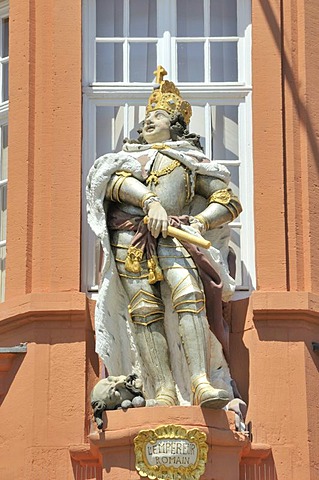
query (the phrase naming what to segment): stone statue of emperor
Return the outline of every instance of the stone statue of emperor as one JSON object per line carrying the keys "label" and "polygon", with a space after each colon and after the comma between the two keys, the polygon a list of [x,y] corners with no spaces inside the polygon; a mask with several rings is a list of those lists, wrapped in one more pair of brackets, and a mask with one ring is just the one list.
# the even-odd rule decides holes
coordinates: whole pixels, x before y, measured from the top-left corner
{"label": "stone statue of emperor", "polygon": [[[127,375],[133,372],[143,379],[145,397],[165,406],[179,405],[196,405],[209,408],[223,408],[234,397],[233,384],[227,364],[228,357],[227,324],[223,318],[222,303],[229,300],[234,290],[234,280],[229,273],[229,223],[241,213],[240,202],[229,187],[230,175],[226,167],[205,157],[197,135],[189,134],[187,128],[192,112],[190,104],[182,98],[175,84],[162,78],[168,73],[161,66],[155,71],[156,83],[147,105],[145,119],[136,141],[125,140],[122,152],[106,154],[96,160],[90,171],[87,182],[88,220],[94,232],[100,237],[104,252],[104,262],[95,316],[95,327],[97,351],[103,360],[110,375]],[[212,246],[207,251],[195,245],[193,241],[203,236],[211,240]],[[169,234],[172,226],[190,235],[185,241]]]}

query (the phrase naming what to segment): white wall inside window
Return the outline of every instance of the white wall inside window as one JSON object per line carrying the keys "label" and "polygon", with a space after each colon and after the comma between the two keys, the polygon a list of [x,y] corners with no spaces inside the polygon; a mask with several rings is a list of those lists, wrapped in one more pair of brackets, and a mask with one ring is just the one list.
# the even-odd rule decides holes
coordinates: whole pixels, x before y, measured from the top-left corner
{"label": "white wall inside window", "polygon": [[[253,288],[255,275],[252,201],[251,98],[251,21],[250,0],[160,0],[84,0],[83,5],[83,42],[84,57],[83,74],[84,114],[83,171],[84,180],[94,159],[107,152],[120,150],[124,137],[137,137],[136,129],[143,118],[148,97],[152,89],[153,72],[160,63],[168,72],[167,79],[173,80],[194,109],[189,129],[200,134],[203,147],[208,157],[219,161],[228,167],[232,174],[232,187],[243,203],[244,211],[232,226],[232,243],[237,255],[237,282],[239,291],[248,291]],[[98,276],[94,259],[99,255],[95,240],[83,219],[83,289],[95,291]]]}

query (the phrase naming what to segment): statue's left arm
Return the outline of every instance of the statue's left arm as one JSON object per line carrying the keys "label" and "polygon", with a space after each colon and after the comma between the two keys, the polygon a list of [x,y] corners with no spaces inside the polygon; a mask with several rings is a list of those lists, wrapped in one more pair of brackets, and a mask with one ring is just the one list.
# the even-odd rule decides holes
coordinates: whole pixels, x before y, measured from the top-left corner
{"label": "statue's left arm", "polygon": [[207,199],[207,207],[195,217],[204,226],[204,230],[210,230],[232,221],[241,213],[242,207],[238,198],[223,180],[209,176],[201,175],[197,175],[196,182],[195,192]]}

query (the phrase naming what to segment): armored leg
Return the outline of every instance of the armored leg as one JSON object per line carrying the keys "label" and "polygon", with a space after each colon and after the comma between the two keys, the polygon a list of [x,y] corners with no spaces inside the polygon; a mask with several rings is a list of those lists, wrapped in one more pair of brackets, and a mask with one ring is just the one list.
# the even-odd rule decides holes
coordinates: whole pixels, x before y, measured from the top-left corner
{"label": "armored leg", "polygon": [[150,377],[154,381],[155,399],[159,405],[173,405],[177,404],[175,385],[172,375],[169,360],[169,355],[167,343],[162,322],[155,322],[148,325],[135,324],[135,331],[137,344],[144,366],[147,370]]}
{"label": "armored leg", "polygon": [[155,399],[159,405],[175,405],[177,402],[175,384],[171,371],[168,347],[163,323],[164,315],[164,306],[162,301],[158,284],[150,285],[148,279],[147,261],[143,259],[141,263],[141,271],[138,273],[128,273],[125,269],[125,260],[129,243],[127,237],[127,232],[121,232],[113,236],[112,241],[114,254],[116,259],[117,267],[124,288],[130,300],[129,309],[138,350],[145,370],[148,377],[153,384],[155,393]]}
{"label": "armored leg", "polygon": [[183,343],[184,349],[190,372],[191,378],[192,400],[192,404],[215,409],[222,408],[228,403],[230,399],[227,392],[222,389],[217,389],[212,386],[208,380],[207,375],[208,367],[207,363],[208,359],[208,346],[206,326],[207,320],[202,314],[197,314],[186,312],[178,313],[179,317],[179,322],[180,332]]}
{"label": "armored leg", "polygon": [[170,245],[175,241],[169,239],[161,241],[161,248],[159,248],[159,255],[165,278],[171,288],[172,296],[172,304],[179,317],[179,329],[183,344],[184,350],[190,373],[193,398],[193,404],[211,408],[221,408],[227,404],[229,400],[228,393],[224,390],[214,388],[208,380],[207,376],[210,346],[209,343],[209,329],[207,320],[204,311],[205,302],[202,284],[193,261],[186,250],[180,247],[175,250],[176,254]]}

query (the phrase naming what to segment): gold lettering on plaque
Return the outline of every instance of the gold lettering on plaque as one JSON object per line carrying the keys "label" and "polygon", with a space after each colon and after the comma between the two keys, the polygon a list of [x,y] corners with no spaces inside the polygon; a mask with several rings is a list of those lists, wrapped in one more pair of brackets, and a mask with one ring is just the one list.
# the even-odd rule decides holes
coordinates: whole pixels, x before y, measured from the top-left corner
{"label": "gold lettering on plaque", "polygon": [[206,434],[197,428],[189,430],[177,425],[161,426],[153,430],[143,430],[135,437],[134,441],[136,461],[136,469],[141,477],[145,477],[151,480],[199,480],[200,476],[204,473],[207,459],[208,446],[206,442]]}

